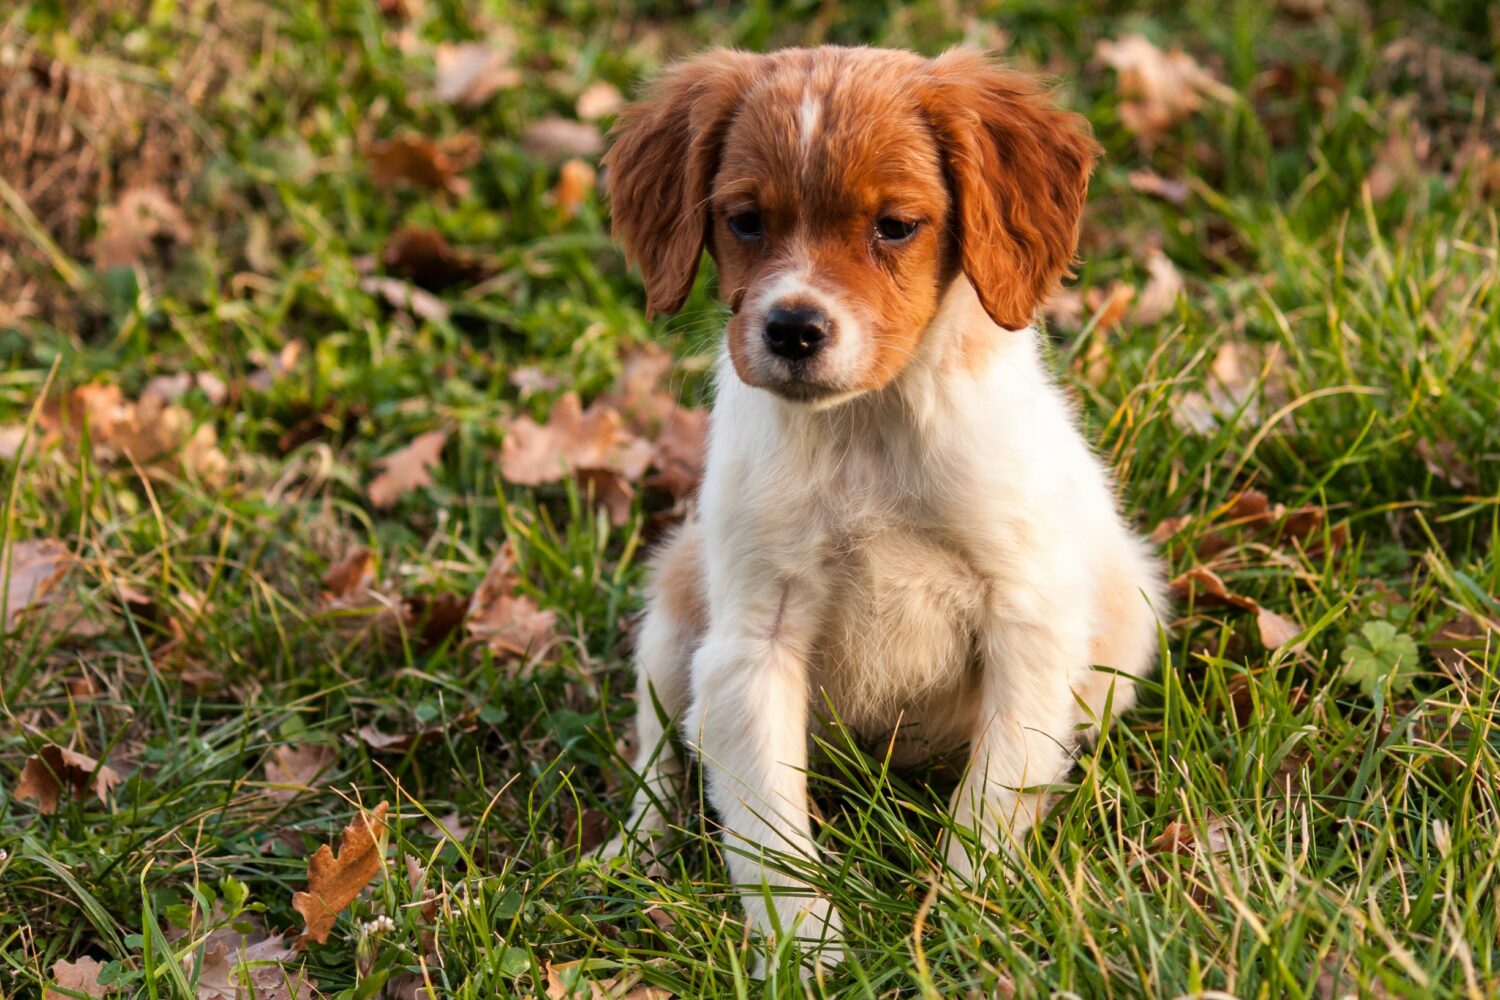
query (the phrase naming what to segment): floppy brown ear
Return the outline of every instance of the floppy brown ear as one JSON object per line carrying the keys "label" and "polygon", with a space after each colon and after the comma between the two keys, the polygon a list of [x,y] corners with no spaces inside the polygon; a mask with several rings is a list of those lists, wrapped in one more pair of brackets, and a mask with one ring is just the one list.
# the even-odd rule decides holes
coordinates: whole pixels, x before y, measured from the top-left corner
{"label": "floppy brown ear", "polygon": [[603,161],[607,171],[613,233],[631,262],[639,267],[646,285],[648,314],[678,311],[691,290],[705,244],[709,221],[708,200],[727,126],[760,56],[721,48],[706,53],[669,69],[643,97],[623,110],[612,132],[613,142]]}
{"label": "floppy brown ear", "polygon": [[922,103],[942,147],[954,194],[962,266],[986,311],[999,326],[1016,330],[1030,325],[1035,310],[1068,272],[1073,262],[1090,172],[1101,151],[1084,117],[1055,107],[1050,95],[1031,75],[999,68],[980,52],[956,48],[932,60]]}

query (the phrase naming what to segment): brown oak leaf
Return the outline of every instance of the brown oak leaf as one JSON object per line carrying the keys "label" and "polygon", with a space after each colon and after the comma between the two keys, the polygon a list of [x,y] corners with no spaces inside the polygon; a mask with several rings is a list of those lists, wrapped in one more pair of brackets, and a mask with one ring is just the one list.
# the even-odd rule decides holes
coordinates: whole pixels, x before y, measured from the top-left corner
{"label": "brown oak leaf", "polygon": [[43,1000],[72,1000],[72,995],[80,994],[95,998],[102,998],[115,989],[114,984],[103,985],[98,982],[104,965],[92,958],[84,957],[72,962],[60,959],[52,967],[52,983],[43,990]]}
{"label": "brown oak leaf", "polygon": [[91,791],[101,803],[108,805],[112,789],[123,780],[117,771],[84,754],[49,744],[27,760],[12,796],[18,801],[30,799],[37,802],[39,813],[48,814],[56,813],[62,788],[67,787],[76,799]]}
{"label": "brown oak leaf", "polygon": [[408,445],[377,461],[381,471],[368,485],[367,494],[375,507],[385,509],[394,505],[398,498],[407,492],[432,483],[430,469],[438,463],[448,435],[446,430],[436,430],[419,435]]}
{"label": "brown oak leaf", "polygon": [[337,917],[368,883],[385,870],[384,852],[388,803],[382,801],[371,811],[361,811],[343,830],[337,855],[326,843],[308,861],[308,888],[293,895],[292,906],[304,919],[305,927],[298,939],[298,946],[306,947],[307,942],[326,943]]}

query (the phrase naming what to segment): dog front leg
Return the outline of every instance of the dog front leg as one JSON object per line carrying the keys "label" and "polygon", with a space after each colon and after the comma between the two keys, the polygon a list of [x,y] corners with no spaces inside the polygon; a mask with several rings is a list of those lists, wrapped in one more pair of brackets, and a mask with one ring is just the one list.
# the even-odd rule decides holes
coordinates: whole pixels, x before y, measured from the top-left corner
{"label": "dog front leg", "polygon": [[[980,702],[968,769],[951,802],[955,825],[974,830],[981,854],[1018,851],[1027,832],[1043,817],[1051,801],[1048,787],[1065,777],[1073,763],[1077,714],[1071,683],[1088,665],[1087,631],[1068,620],[1046,624],[998,620],[982,635]],[[970,880],[983,864],[958,837],[952,837],[948,849],[949,866]]]}
{"label": "dog front leg", "polygon": [[783,853],[802,863],[816,862],[807,795],[809,685],[807,633],[793,625],[797,612],[784,597],[771,626],[760,631],[746,631],[744,620],[710,637],[697,651],[693,665],[694,703],[685,727],[686,739],[696,747],[703,763],[709,800],[718,814],[730,872],[737,883],[747,887],[742,902],[753,927],[769,941],[789,934],[828,965],[841,959],[839,916],[825,897],[814,894],[805,882],[771,861],[770,854]]}

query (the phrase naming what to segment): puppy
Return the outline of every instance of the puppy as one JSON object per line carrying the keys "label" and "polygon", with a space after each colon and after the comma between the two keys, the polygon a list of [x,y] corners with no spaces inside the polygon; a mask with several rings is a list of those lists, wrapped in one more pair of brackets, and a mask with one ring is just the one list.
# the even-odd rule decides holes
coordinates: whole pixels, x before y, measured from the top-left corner
{"label": "puppy", "polygon": [[[629,830],[660,832],[678,769],[661,720],[676,720],[684,743],[700,757],[732,871],[755,929],[768,937],[793,933],[830,963],[841,957],[839,913],[795,878],[764,864],[766,850],[816,857],[805,779],[811,726],[826,704],[848,728],[890,747],[899,764],[968,746],[970,763],[951,804],[955,825],[972,830],[979,852],[1009,850],[1046,810],[1047,786],[1066,776],[1078,741],[1133,702],[1132,680],[1152,668],[1163,594],[1159,563],[1120,517],[1109,474],[1080,434],[1068,402],[1044,368],[1032,315],[1072,264],[1090,173],[1099,150],[1083,117],[1058,109],[1036,81],[963,49],[930,59],[899,51],[830,47],[759,55],[719,49],[678,65],[621,115],[607,159],[614,234],[643,275],[649,312],[675,312],[689,296],[705,248],[713,257],[731,315],[718,365],[708,456],[698,513],[657,553],[637,655],[640,790]],[[977,858],[955,837],[947,850],[951,867],[971,878]]]}

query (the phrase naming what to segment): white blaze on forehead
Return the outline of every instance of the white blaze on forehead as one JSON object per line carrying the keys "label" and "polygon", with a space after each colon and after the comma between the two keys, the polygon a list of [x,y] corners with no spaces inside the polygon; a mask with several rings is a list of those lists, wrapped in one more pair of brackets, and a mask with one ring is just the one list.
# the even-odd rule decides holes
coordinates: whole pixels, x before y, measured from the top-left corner
{"label": "white blaze on forehead", "polygon": [[810,91],[805,90],[801,101],[799,118],[800,122],[800,143],[804,154],[810,147],[819,124],[820,112],[820,105],[816,99]]}

